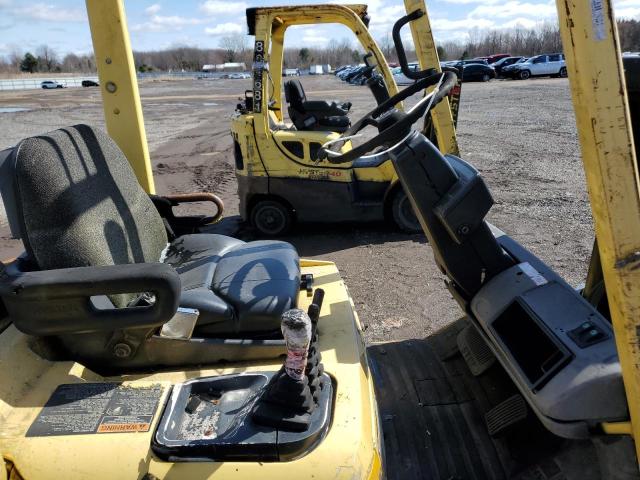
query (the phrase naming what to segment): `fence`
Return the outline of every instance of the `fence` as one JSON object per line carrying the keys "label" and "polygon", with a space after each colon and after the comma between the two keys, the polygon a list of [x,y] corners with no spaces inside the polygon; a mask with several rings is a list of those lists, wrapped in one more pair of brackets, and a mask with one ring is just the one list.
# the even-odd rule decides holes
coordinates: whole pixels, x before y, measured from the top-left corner
{"label": "fence", "polygon": [[41,88],[41,82],[49,80],[54,81],[67,87],[82,87],[81,82],[84,80],[91,80],[97,82],[99,77],[92,75],[91,76],[81,77],[53,77],[29,78],[7,79],[0,79],[0,91],[5,90],[14,90],[37,89]]}
{"label": "fence", "polygon": [[[96,75],[88,76],[66,77],[47,77],[29,78],[7,79],[0,79],[0,91],[5,90],[41,89],[41,82],[48,80],[55,81],[67,87],[81,87],[81,81],[86,80],[99,81]],[[229,72],[148,72],[137,74],[138,80],[167,78],[198,79],[214,79],[223,77],[230,74]]]}

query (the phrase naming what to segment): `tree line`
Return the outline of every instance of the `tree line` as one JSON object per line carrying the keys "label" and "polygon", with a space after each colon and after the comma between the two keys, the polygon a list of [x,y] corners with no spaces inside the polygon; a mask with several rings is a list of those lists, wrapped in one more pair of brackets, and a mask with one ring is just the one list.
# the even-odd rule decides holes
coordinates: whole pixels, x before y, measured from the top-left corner
{"label": "tree line", "polygon": [[91,54],[79,55],[72,53],[68,53],[64,57],[60,57],[56,51],[47,45],[42,45],[33,52],[24,52],[17,48],[12,51],[5,57],[0,57],[0,73],[13,73],[24,72],[28,73],[45,72],[49,72],[53,73],[62,72],[69,73],[73,72],[84,73],[92,73],[96,71],[94,56]]}
{"label": "tree line", "polygon": [[[562,46],[558,24],[545,23],[530,29],[522,28],[482,31],[476,28],[470,31],[464,40],[439,42],[438,51],[441,60],[461,59],[500,53],[528,56],[546,52],[562,52]],[[158,51],[133,51],[136,68],[140,71],[200,71],[204,65],[231,62],[242,62],[249,68],[252,60],[252,47],[246,34],[222,37],[217,48],[201,48],[189,46],[180,46]],[[82,55],[71,53],[61,56],[49,46],[43,44],[33,52],[24,52],[17,48],[4,57],[0,57],[0,73],[37,72],[91,73],[97,71],[93,54]],[[329,64],[333,67],[362,62],[363,50],[348,39],[333,39],[324,47],[285,48],[284,63],[286,68],[306,68],[314,64]],[[640,20],[626,19],[617,21],[622,51],[640,51]],[[382,52],[389,62],[397,62],[397,55],[389,33],[377,40]],[[407,50],[409,59],[415,59],[415,52]]]}

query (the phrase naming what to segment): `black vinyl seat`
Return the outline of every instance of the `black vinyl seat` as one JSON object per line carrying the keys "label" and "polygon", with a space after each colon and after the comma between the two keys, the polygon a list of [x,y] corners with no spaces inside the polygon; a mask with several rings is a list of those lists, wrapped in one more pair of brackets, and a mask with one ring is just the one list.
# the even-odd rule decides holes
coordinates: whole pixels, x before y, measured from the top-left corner
{"label": "black vinyl seat", "polygon": [[341,133],[347,130],[350,125],[350,121],[347,115],[351,107],[351,102],[340,103],[325,101],[308,101],[300,80],[293,80],[285,81],[285,98],[289,105],[288,110],[290,118],[298,130],[317,131],[332,131]]}
{"label": "black vinyl seat", "polygon": [[200,313],[195,333],[204,336],[218,336],[267,334],[279,331],[281,313],[295,306],[300,283],[299,259],[295,250],[290,244],[278,241],[260,241],[246,242],[227,236],[212,234],[194,234],[180,237],[169,244],[164,263],[172,266],[180,276],[182,287],[179,306],[197,309]]}
{"label": "black vinyl seat", "polygon": [[179,306],[199,310],[194,336],[246,339],[279,331],[281,313],[296,306],[300,282],[299,258],[292,245],[277,241],[246,242],[222,235],[196,234],[179,237],[169,243],[163,219],[141,186],[123,153],[106,133],[86,125],[77,125],[23,140],[11,151],[2,168],[3,175],[13,176],[9,183],[5,177],[3,198],[7,204],[6,185],[10,184],[25,252],[19,259],[0,269],[0,295],[16,327],[29,335],[45,337],[56,336],[68,350],[86,352],[87,346],[109,348],[117,337],[133,349],[174,317]]}

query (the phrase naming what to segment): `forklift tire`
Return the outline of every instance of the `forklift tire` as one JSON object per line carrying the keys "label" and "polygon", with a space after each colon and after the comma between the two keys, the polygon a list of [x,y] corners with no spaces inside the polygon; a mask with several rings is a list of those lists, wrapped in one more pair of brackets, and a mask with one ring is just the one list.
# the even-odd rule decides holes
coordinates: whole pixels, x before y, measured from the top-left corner
{"label": "forklift tire", "polygon": [[404,232],[413,234],[422,232],[422,228],[414,212],[410,201],[405,193],[403,189],[398,189],[394,194],[391,205],[391,210],[393,221],[400,230]]}
{"label": "forklift tire", "polygon": [[272,237],[283,235],[289,231],[293,223],[293,214],[291,210],[281,202],[274,200],[261,200],[256,203],[251,210],[250,219],[252,226],[265,236]]}

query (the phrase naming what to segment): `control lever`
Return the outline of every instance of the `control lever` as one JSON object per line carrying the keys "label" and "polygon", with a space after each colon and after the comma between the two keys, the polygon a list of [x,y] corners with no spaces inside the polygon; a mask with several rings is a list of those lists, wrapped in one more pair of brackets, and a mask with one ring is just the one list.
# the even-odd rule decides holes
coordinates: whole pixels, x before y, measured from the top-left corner
{"label": "control lever", "polygon": [[311,414],[316,406],[311,392],[306,374],[309,349],[312,338],[312,322],[307,313],[299,309],[292,309],[285,312],[282,316],[281,329],[285,340],[287,353],[284,365],[278,373],[272,377],[263,394],[256,404],[252,413],[252,420],[258,424],[286,430],[299,431],[306,430],[310,422]]}
{"label": "control lever", "polygon": [[307,313],[299,309],[291,309],[283,314],[281,326],[287,349],[287,355],[283,367],[271,380],[252,412],[252,418],[255,423],[285,430],[302,431],[307,429],[311,420],[311,415],[316,407],[320,392],[323,387],[322,376],[324,370],[318,345],[317,325],[324,296],[323,289],[316,289]]}

